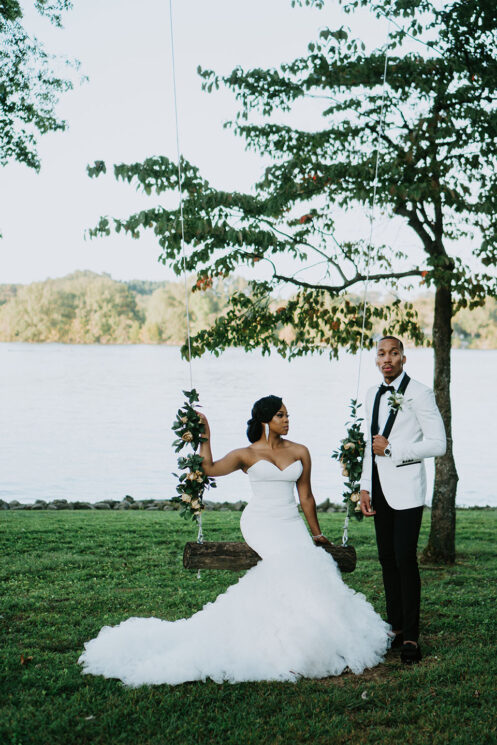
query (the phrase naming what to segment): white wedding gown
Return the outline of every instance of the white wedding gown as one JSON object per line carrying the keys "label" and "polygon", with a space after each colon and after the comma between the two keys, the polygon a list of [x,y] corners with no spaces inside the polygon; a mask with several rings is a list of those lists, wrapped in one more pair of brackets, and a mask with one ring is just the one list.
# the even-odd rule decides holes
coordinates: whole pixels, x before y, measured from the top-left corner
{"label": "white wedding gown", "polygon": [[298,511],[294,496],[294,485],[302,471],[302,462],[296,461],[283,470],[266,460],[260,460],[248,469],[253,495],[241,518],[241,530],[246,541],[263,559],[215,600],[189,618],[171,622],[154,618],[131,618],[114,627],[105,626],[95,639],[88,642],[79,660],[86,673],[119,679],[131,687],[146,684],[174,684],[210,678],[217,682],[235,682],[265,680],[294,681],[301,677],[318,678],[339,674],[347,667],[356,674],[376,665],[382,660],[390,644],[389,627],[361,594],[354,591],[345,584],[332,557],[314,544]]}

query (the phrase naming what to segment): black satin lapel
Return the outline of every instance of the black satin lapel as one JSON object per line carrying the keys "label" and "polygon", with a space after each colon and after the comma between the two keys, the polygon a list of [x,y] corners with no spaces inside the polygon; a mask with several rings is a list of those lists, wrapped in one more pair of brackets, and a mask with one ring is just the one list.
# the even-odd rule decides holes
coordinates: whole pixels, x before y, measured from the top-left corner
{"label": "black satin lapel", "polygon": [[374,402],[372,415],[371,422],[371,436],[378,434],[379,430],[378,418],[379,416],[379,409],[381,397],[380,389],[378,389]]}
{"label": "black satin lapel", "polygon": [[398,411],[391,409],[382,434],[382,436],[388,439],[394,424]]}
{"label": "black satin lapel", "polygon": [[[388,439],[389,436],[398,413],[398,409],[391,409],[390,413],[385,426],[382,436]],[[410,378],[406,373],[396,393],[403,395],[404,394],[410,380]]]}

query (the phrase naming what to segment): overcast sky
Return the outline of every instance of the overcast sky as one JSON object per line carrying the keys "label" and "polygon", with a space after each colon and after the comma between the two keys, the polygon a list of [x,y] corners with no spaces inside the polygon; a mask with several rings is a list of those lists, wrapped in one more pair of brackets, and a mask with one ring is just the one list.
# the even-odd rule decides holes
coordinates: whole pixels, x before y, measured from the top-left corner
{"label": "overcast sky", "polygon": [[[32,10],[30,2],[25,2],[27,27],[45,42],[48,50],[79,59],[88,81],[63,97],[57,111],[69,122],[68,132],[44,135],[39,144],[43,170],[38,174],[17,163],[0,170],[1,207],[0,225],[4,238],[0,242],[0,282],[24,283],[64,275],[79,268],[108,273],[118,279],[169,279],[173,275],[156,261],[160,249],[150,234],[136,241],[119,236],[85,242],[84,230],[96,224],[101,214],[124,216],[158,201],[138,194],[129,185],[117,184],[112,177],[89,180],[85,166],[99,159],[111,163],[141,161],[150,155],[161,154],[176,158],[168,0],[75,0],[75,8],[65,16],[65,28],[57,30]],[[198,64],[225,74],[235,67],[273,66],[304,53],[321,28],[353,24],[353,30],[370,48],[383,45],[387,36],[387,21],[372,22],[368,13],[345,17],[337,4],[320,11],[307,8],[292,9],[289,0],[174,0],[174,25],[181,150],[217,188],[247,190],[262,173],[263,163],[257,154],[244,152],[244,143],[221,125],[238,110],[232,94],[224,91],[209,95],[202,92],[196,69]],[[416,240],[409,231],[380,216],[375,227],[375,238],[415,251]],[[366,214],[344,216],[336,227],[340,239],[368,237]],[[319,107],[307,105],[296,112],[292,121],[312,129],[324,126]]]}

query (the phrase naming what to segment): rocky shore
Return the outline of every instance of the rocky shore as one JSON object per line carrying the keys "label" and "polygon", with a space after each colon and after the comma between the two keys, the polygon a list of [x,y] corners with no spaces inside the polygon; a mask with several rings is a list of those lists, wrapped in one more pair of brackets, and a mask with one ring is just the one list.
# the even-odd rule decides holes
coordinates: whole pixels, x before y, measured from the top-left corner
{"label": "rocky shore", "polygon": [[[180,503],[169,500],[158,500],[154,499],[136,500],[131,495],[127,495],[121,500],[108,499],[93,503],[82,501],[70,501],[66,499],[56,499],[48,501],[39,499],[32,503],[22,503],[17,500],[5,501],[0,499],[0,510],[135,510],[143,510],[150,511],[154,510],[173,511],[180,509]],[[231,502],[215,502],[207,501],[204,503],[206,511],[242,511],[247,503],[243,501]],[[345,506],[331,503],[327,500],[316,507],[319,512],[345,512]]]}

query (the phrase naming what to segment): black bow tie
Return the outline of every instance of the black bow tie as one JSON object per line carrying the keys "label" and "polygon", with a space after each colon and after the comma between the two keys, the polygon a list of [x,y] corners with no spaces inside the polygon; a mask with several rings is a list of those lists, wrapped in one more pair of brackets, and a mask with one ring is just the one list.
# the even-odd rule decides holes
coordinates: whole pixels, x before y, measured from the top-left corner
{"label": "black bow tie", "polygon": [[395,391],[395,388],[393,386],[389,386],[382,384],[379,387],[378,391],[380,395],[382,395],[386,392],[388,391],[393,392]]}

